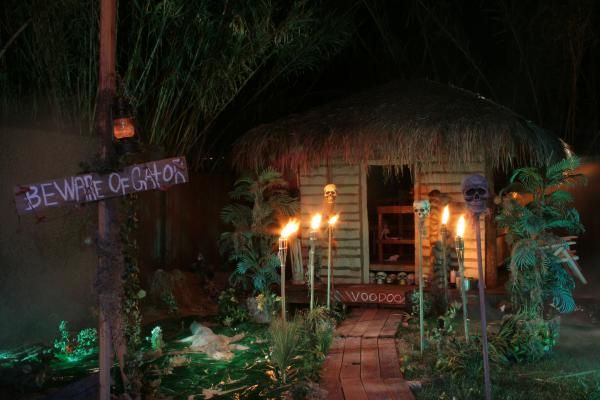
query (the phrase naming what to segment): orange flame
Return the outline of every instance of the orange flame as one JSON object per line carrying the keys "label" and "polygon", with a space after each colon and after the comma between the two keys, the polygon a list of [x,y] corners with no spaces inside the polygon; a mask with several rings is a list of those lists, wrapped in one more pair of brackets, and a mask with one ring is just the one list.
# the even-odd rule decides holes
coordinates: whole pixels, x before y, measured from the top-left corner
{"label": "orange flame", "polygon": [[281,237],[282,239],[286,239],[291,235],[297,232],[299,227],[299,221],[295,219],[291,219],[284,227],[281,232]]}
{"label": "orange flame", "polygon": [[317,213],[312,217],[311,224],[311,229],[314,230],[318,230],[320,226],[322,218],[321,214]]}
{"label": "orange flame", "polygon": [[339,214],[337,214],[333,216],[328,220],[328,224],[331,226],[334,226],[337,222],[339,218]]}
{"label": "orange flame", "polygon": [[464,236],[465,226],[465,220],[464,215],[461,215],[458,221],[456,229],[456,236],[458,237],[462,237]]}
{"label": "orange flame", "polygon": [[449,205],[446,205],[443,210],[442,217],[442,225],[447,225],[449,218],[450,214],[449,209]]}

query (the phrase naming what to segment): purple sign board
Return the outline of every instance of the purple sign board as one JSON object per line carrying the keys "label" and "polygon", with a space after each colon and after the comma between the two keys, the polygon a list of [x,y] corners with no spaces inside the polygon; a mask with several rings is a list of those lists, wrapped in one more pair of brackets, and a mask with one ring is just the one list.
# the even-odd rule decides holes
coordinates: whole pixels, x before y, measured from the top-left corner
{"label": "purple sign board", "polygon": [[15,187],[15,201],[18,214],[22,215],[36,212],[51,207],[57,207],[67,204],[77,204],[97,201],[118,196],[151,190],[164,190],[170,186],[188,182],[188,174],[185,158],[177,157],[128,166],[122,170],[103,175],[95,173],[84,174],[51,180],[45,182],[19,186]]}

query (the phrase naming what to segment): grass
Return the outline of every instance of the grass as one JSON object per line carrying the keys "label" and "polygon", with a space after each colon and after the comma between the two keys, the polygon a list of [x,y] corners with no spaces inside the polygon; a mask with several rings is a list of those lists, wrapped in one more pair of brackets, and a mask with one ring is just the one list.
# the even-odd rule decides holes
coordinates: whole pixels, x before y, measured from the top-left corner
{"label": "grass", "polygon": [[[579,312],[562,318],[561,327],[561,337],[559,343],[550,355],[535,363],[518,365],[514,364],[503,368],[496,365],[492,365],[492,394],[494,399],[515,400],[539,400],[550,399],[573,400],[600,399],[600,339],[600,325],[584,319]],[[400,327],[399,336],[400,354],[404,354],[403,368],[407,380],[423,381],[422,389],[413,391],[417,400],[431,400],[458,399],[463,400],[483,398],[483,379],[481,371],[476,368],[454,377],[436,371],[434,367],[438,356],[435,348],[427,348],[422,359],[419,354],[419,333],[417,324],[412,324],[407,327]],[[471,325],[474,331],[479,329],[474,320]]]}

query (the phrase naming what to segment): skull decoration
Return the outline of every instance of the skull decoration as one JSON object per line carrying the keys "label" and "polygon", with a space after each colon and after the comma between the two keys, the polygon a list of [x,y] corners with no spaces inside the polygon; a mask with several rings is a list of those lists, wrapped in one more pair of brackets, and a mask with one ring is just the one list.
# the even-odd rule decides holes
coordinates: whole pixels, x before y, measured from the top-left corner
{"label": "skull decoration", "polygon": [[337,196],[336,185],[334,184],[327,184],[324,189],[324,196],[328,204],[334,204]]}
{"label": "skull decoration", "polygon": [[481,214],[485,212],[486,208],[486,204],[489,194],[488,184],[486,178],[478,174],[470,175],[465,178],[462,184],[462,192],[468,209],[474,214]]}
{"label": "skull decoration", "polygon": [[422,200],[418,201],[418,200],[413,202],[413,208],[414,212],[418,217],[418,218],[422,220],[426,218],[428,216],[430,212],[430,204],[429,200]]}

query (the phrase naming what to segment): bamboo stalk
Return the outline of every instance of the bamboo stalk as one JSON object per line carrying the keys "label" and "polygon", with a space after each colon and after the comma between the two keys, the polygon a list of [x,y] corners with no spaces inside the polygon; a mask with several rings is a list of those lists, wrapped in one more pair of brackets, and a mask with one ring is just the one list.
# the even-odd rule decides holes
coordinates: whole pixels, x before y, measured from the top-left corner
{"label": "bamboo stalk", "polygon": [[424,229],[424,219],[420,217],[418,227],[419,225],[418,240],[418,261],[419,259],[418,268],[419,292],[419,312],[420,334],[420,351],[422,357],[424,348],[424,304],[423,288],[424,284],[423,269],[422,240]]}
{"label": "bamboo stalk", "polygon": [[460,283],[457,287],[461,295],[461,299],[463,311],[463,319],[464,331],[466,343],[469,343],[468,315],[467,308],[467,298],[464,283],[465,276],[464,273],[464,243],[463,239],[459,236],[456,237],[455,246],[457,255],[457,259],[459,267],[459,275]]}
{"label": "bamboo stalk", "polygon": [[485,304],[485,279],[483,273],[481,239],[481,231],[480,227],[479,214],[474,214],[474,219],[476,236],[478,269],[479,279],[478,283],[480,310],[481,325],[482,345],[483,355],[484,375],[485,397],[486,400],[492,400],[491,391],[490,371],[488,350],[487,327],[487,322]]}

